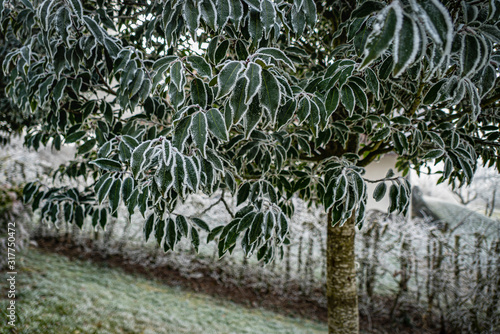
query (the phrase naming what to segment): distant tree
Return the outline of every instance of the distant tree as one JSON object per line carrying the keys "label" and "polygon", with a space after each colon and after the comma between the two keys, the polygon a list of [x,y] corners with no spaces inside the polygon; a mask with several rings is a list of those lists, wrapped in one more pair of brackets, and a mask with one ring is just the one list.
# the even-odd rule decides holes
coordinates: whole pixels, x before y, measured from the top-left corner
{"label": "distant tree", "polygon": [[[49,188],[33,181],[25,186],[24,197],[50,222],[64,220],[82,226],[89,215],[93,226],[105,226],[109,216],[114,216],[121,201],[131,214],[138,209],[145,218],[144,238],[154,237],[165,251],[173,250],[180,239],[187,236],[198,249],[201,229],[208,232],[207,242],[217,241],[220,257],[237,246],[267,263],[280,254],[287,239],[289,219],[294,210],[291,198],[297,196],[328,211],[327,290],[330,333],[358,333],[358,308],[354,251],[355,226],[364,224],[367,195],[365,182],[377,182],[374,199],[390,196],[389,212],[406,212],[410,198],[410,183],[389,173],[383,180],[364,180],[362,169],[387,152],[399,154],[397,168],[405,174],[434,162],[443,162],[442,181],[454,182],[459,186],[471,182],[479,156],[485,164],[500,170],[499,147],[499,88],[495,81],[499,75],[500,5],[499,1],[450,1],[424,0],[360,1],[186,0],[142,1],[18,0],[2,2],[1,23],[5,36],[15,36],[12,51],[4,58],[3,69],[8,78],[6,93],[21,112],[36,116],[37,121],[27,128],[26,146],[52,145],[57,150],[64,143],[77,145],[76,159],[58,170],[60,176],[92,178],[94,185],[84,189],[61,187]],[[193,193],[201,191],[209,195],[222,188],[227,189],[236,197],[239,209],[232,221],[212,229],[202,220],[185,218],[175,207]]]}
{"label": "distant tree", "polygon": [[500,194],[500,175],[495,170],[486,168],[479,168],[475,174],[474,180],[468,187],[454,188],[451,190],[460,203],[466,206],[472,203],[472,205],[484,205],[484,214],[489,217],[492,217],[495,210],[499,203],[497,198]]}

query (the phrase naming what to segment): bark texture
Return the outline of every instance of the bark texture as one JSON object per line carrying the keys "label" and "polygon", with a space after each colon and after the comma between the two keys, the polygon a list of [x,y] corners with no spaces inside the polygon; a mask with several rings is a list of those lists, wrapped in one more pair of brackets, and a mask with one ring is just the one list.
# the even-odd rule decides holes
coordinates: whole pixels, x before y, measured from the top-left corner
{"label": "bark texture", "polygon": [[359,320],[356,275],[354,243],[355,239],[355,229],[354,216],[350,219],[341,227],[337,226],[331,227],[331,212],[329,212],[328,219],[327,248],[327,290],[328,312],[328,326],[330,334],[355,334],[359,333]]}

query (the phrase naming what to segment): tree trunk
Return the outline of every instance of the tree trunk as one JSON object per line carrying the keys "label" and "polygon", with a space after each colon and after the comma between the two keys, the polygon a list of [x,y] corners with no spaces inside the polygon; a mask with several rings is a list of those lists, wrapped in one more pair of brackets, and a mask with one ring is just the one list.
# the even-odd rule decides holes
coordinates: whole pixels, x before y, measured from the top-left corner
{"label": "tree trunk", "polygon": [[358,302],[356,276],[354,243],[355,239],[355,228],[354,215],[341,227],[337,226],[331,227],[333,213],[329,212],[328,217],[327,246],[327,291],[328,313],[328,325],[330,334],[337,333],[348,334],[359,333],[359,325]]}

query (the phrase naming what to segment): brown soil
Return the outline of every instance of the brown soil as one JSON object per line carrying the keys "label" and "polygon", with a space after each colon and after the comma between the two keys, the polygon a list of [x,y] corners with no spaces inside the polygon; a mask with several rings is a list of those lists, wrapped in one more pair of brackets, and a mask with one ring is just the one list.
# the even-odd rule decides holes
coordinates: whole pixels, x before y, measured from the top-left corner
{"label": "brown soil", "polygon": [[[318,301],[317,295],[325,293],[321,291],[311,291],[308,296],[295,293],[285,294],[276,292],[271,288],[257,288],[242,286],[229,282],[222,282],[214,278],[211,274],[212,269],[200,263],[202,275],[196,275],[196,277],[187,277],[174,268],[167,265],[151,267],[148,263],[140,264],[133,263],[122,255],[118,254],[105,254],[101,251],[95,250],[90,239],[86,245],[80,245],[73,242],[53,237],[36,238],[37,247],[44,251],[60,254],[72,259],[89,260],[104,266],[123,269],[127,273],[137,274],[150,278],[155,278],[170,286],[179,286],[184,289],[202,293],[221,298],[249,307],[261,307],[284,315],[305,318],[323,322],[327,322],[327,308]],[[370,308],[371,317],[360,309],[360,326],[363,333],[413,333],[417,334],[432,333],[446,333],[436,327],[432,328],[421,325],[430,321],[425,321],[418,310],[410,310],[405,316],[405,321],[396,318],[391,322],[385,313],[392,305],[392,301],[379,298],[371,303]],[[288,290],[296,292],[299,287],[290,285]],[[381,310],[380,315],[375,318],[373,313],[378,314],[377,310]]]}

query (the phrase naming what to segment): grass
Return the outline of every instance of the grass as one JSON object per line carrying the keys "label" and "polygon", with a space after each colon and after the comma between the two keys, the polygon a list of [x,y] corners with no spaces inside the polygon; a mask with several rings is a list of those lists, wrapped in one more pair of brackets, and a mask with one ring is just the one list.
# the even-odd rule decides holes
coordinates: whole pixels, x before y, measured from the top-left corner
{"label": "grass", "polygon": [[[308,320],[283,316],[261,309],[250,309],[227,301],[165,285],[160,282],[128,274],[120,270],[103,267],[90,262],[72,261],[62,256],[44,253],[33,248],[18,258],[17,293],[16,305],[19,318],[16,333],[48,333],[52,334],[87,333],[208,333],[327,333],[326,325]],[[0,301],[3,318],[0,324],[0,333],[9,333],[4,314],[8,301],[3,297]],[[6,296],[4,280],[2,281],[2,296]]]}

